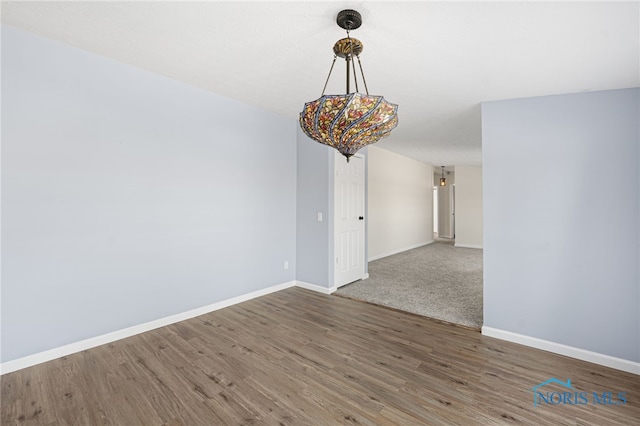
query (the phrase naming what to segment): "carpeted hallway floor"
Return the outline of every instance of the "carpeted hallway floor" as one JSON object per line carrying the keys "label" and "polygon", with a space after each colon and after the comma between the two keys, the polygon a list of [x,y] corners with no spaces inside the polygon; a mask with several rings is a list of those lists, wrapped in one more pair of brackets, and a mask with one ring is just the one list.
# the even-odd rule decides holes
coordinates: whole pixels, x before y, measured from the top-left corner
{"label": "carpeted hallway floor", "polygon": [[357,281],[340,288],[334,294],[387,306],[422,315],[462,325],[479,329],[483,324],[482,285],[483,250],[454,247],[453,241],[437,240],[435,243],[370,262],[369,267],[369,279]]}

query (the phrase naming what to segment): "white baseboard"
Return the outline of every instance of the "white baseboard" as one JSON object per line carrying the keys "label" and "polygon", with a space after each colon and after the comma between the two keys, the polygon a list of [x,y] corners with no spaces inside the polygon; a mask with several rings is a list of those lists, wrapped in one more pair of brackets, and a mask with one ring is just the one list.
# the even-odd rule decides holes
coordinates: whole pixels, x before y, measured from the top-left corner
{"label": "white baseboard", "polygon": [[413,249],[417,248],[434,243],[435,241],[436,240],[431,240],[429,241],[423,242],[418,244],[407,247],[406,247],[389,252],[383,254],[370,257],[368,259],[369,262],[393,255],[396,254]]}
{"label": "white baseboard", "polygon": [[98,346],[159,328],[227,307],[297,285],[296,281],[290,281],[212,304],[131,327],[91,338],[45,351],[6,362],[0,364],[0,375],[5,374],[49,361]]}
{"label": "white baseboard", "polygon": [[640,375],[640,363],[610,356],[545,340],[502,330],[484,326],[483,325],[482,330],[483,335],[500,339],[551,352],[608,367]]}
{"label": "white baseboard", "polygon": [[464,244],[454,243],[454,247],[466,248],[479,249],[483,249],[483,247],[484,246],[480,245]]}
{"label": "white baseboard", "polygon": [[295,284],[298,288],[299,287],[317,292],[325,294],[331,294],[337,290],[336,286],[329,288],[301,281],[296,281]]}

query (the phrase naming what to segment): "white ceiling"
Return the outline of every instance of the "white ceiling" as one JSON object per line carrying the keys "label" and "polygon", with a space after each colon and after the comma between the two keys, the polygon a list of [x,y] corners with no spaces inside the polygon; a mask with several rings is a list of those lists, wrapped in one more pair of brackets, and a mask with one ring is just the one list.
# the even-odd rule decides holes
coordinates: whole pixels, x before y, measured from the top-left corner
{"label": "white ceiling", "polygon": [[[640,86],[640,2],[585,2],[379,2],[375,1],[219,2],[38,2],[2,1],[2,23],[17,27],[282,114],[296,119],[304,103],[319,97],[333,57],[332,45],[346,34],[335,23],[336,13],[345,8],[357,9],[363,16],[363,26],[350,34],[365,43],[361,57],[370,93],[383,94],[388,101],[399,104],[399,126],[377,146],[435,165],[477,165],[481,163],[480,102],[485,101]],[[337,62],[327,93],[344,93],[344,61]]]}

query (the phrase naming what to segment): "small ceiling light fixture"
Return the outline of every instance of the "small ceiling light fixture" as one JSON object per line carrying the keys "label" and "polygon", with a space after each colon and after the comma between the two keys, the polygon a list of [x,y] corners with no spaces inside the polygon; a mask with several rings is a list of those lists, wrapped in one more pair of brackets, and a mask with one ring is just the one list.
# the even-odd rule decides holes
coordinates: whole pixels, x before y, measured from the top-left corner
{"label": "small ceiling light fixture", "polygon": [[[361,14],[354,10],[342,10],[337,17],[337,25],[346,30],[347,37],[337,41],[333,47],[334,58],[320,98],[305,104],[300,116],[300,125],[305,134],[315,141],[335,148],[349,160],[359,149],[389,135],[398,123],[397,110],[398,106],[387,101],[381,96],[369,95],[359,55],[363,49],[363,44],[359,40],[350,37],[350,31],[359,28],[362,23]],[[338,56],[346,60],[346,94],[336,95],[325,95],[327,84]],[[358,80],[355,68],[354,55],[357,59],[366,94],[359,93]],[[355,85],[355,92],[351,93],[350,88],[351,72]]]}
{"label": "small ceiling light fixture", "polygon": [[444,176],[444,166],[441,166],[442,169],[440,181],[440,186],[446,186],[446,180]]}

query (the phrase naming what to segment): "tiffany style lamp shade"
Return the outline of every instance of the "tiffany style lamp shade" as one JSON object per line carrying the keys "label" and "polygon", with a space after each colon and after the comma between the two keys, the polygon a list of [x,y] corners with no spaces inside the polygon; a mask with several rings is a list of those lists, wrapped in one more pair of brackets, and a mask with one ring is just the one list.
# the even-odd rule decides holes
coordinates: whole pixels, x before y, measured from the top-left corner
{"label": "tiffany style lamp shade", "polygon": [[[347,30],[347,38],[340,39],[334,46],[334,57],[325,86],[325,90],[337,56],[345,58],[347,66],[346,94],[336,95],[325,95],[324,90],[320,98],[305,104],[300,116],[300,125],[305,134],[317,142],[333,147],[345,156],[347,160],[361,148],[389,135],[398,123],[397,111],[398,106],[387,101],[381,96],[369,95],[359,56],[364,46],[360,41],[349,36],[349,31],[358,28],[361,24],[361,18],[358,12],[351,10],[343,10],[338,15],[337,21],[339,26]],[[366,94],[358,93],[358,81],[355,70],[352,64],[354,57],[358,59],[359,67]],[[351,69],[353,69],[353,75],[356,91],[350,94]]]}

